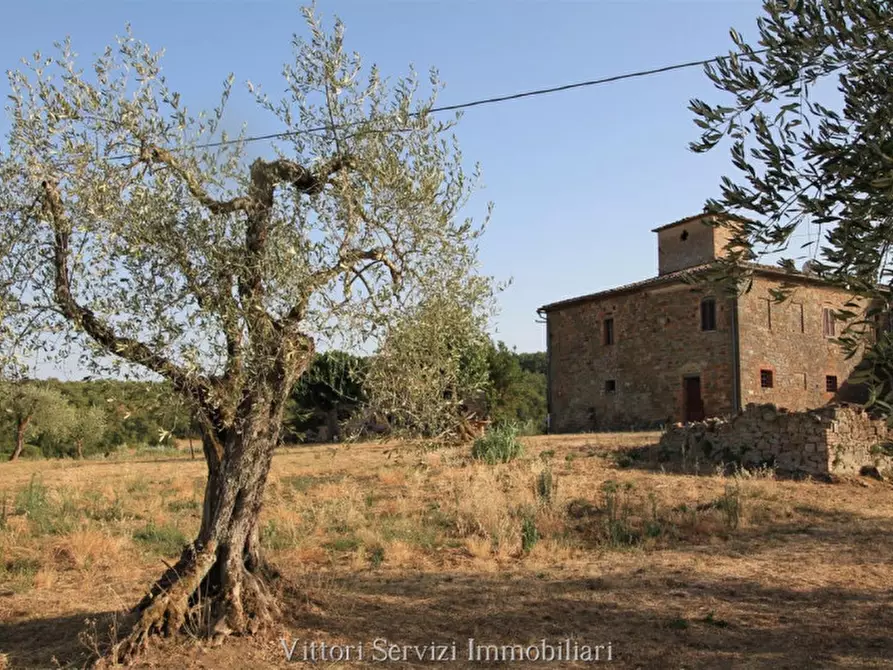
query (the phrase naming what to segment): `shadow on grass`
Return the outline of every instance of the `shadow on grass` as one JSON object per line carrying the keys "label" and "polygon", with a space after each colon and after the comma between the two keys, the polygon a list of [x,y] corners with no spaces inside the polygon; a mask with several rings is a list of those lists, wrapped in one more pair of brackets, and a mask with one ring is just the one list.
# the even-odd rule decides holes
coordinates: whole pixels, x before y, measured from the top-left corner
{"label": "shadow on grass", "polygon": [[41,619],[31,619],[19,622],[0,622],[0,653],[7,656],[10,670],[26,669],[73,668],[89,667],[89,663],[97,656],[91,647],[95,641],[101,647],[107,645],[109,628],[115,623],[122,621],[122,612],[98,612],[77,614]]}
{"label": "shadow on grass", "polygon": [[[742,468],[739,464],[734,462],[719,464],[706,460],[702,461],[696,458],[684,459],[677,455],[670,455],[663,451],[658,443],[613,449],[607,456],[613,460],[619,469],[635,469],[653,473],[690,476],[715,475],[722,474],[729,475]],[[828,474],[811,474],[801,471],[786,471],[775,469],[771,462],[747,469],[752,470],[765,470],[773,473],[773,478],[780,480],[801,481],[811,481],[823,483],[837,483],[842,478]]]}
{"label": "shadow on grass", "polygon": [[[676,546],[673,550],[691,553],[696,562],[746,556],[748,561],[762,561],[765,570],[759,578],[745,578],[732,572],[697,571],[693,562],[662,563],[656,551],[652,561],[601,562],[594,574],[562,574],[559,566],[545,566],[540,573],[521,563],[502,572],[407,572],[386,567],[342,572],[312,588],[285,591],[286,639],[344,644],[364,643],[368,654],[376,637],[401,645],[457,644],[458,659],[450,668],[494,667],[466,660],[469,637],[482,645],[536,644],[543,638],[555,645],[569,637],[581,645],[611,645],[613,667],[646,668],[680,667],[693,668],[887,668],[893,655],[893,589],[884,584],[866,582],[850,589],[835,585],[853,563],[884,563],[893,550],[893,521],[805,506],[798,508],[799,520],[736,530],[726,543],[715,546]],[[116,613],[104,612],[0,623],[0,651],[17,668],[83,667],[91,652],[80,640],[88,619],[95,619],[100,643]],[[811,581],[830,585],[807,588],[782,581],[790,566],[778,565],[779,556],[794,557],[824,552],[825,574],[811,576]],[[203,667],[236,668],[250,656],[244,645],[262,644],[233,638],[220,649],[210,649],[202,658]],[[149,667],[195,667],[194,648],[166,646],[152,656]],[[276,639],[264,639],[268,667],[287,667]],[[516,661],[495,667],[589,667],[587,663],[528,664]],[[440,663],[384,663],[395,668],[439,667]],[[773,553],[782,544],[785,553]]]}
{"label": "shadow on grass", "polygon": [[[403,646],[457,642],[461,658],[467,659],[468,639],[492,645],[535,644],[544,638],[554,644],[568,638],[591,646],[610,643],[616,667],[656,668],[661,667],[713,668],[734,667],[784,668],[885,667],[893,655],[891,594],[826,588],[802,591],[731,577],[719,580],[696,579],[690,573],[654,574],[633,573],[567,580],[530,577],[501,578],[492,576],[419,574],[411,576],[364,575],[346,578],[337,585],[340,595],[330,598],[326,612],[294,616],[292,638],[308,639],[308,631],[327,631],[325,639],[370,643],[378,637]],[[562,663],[560,667],[585,667],[585,663]],[[470,662],[458,667],[475,667]],[[421,664],[399,667],[425,667]]]}

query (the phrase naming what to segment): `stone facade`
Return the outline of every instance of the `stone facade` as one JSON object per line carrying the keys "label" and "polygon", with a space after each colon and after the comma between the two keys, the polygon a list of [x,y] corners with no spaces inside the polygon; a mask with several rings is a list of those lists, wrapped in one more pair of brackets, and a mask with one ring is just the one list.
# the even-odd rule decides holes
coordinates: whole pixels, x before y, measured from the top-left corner
{"label": "stone facade", "polygon": [[731,228],[703,225],[703,217],[691,217],[688,219],[661,227],[654,230],[658,237],[658,267],[659,275],[664,275],[683,269],[707,263],[724,254],[731,235]]}
{"label": "stone facade", "polygon": [[[693,285],[685,278],[704,269],[719,257],[728,241],[728,230],[705,224],[704,215],[656,229],[660,250],[660,273],[654,278],[619,288],[548,305],[539,310],[546,316],[549,369],[548,395],[551,431],[566,432],[644,427],[736,413],[746,403],[771,403],[794,410],[816,407],[837,399],[852,399],[847,381],[858,358],[848,360],[832,336],[840,334],[845,324],[832,320],[834,333],[827,332],[827,310],[841,310],[851,297],[807,275],[787,273],[778,268],[754,265],[752,288],[735,298],[713,294],[703,285]],[[771,291],[789,283],[794,291],[785,302],[774,302]],[[706,330],[702,321],[702,301],[714,300],[713,319]],[[690,409],[700,404],[698,416]]]}
{"label": "stone facade", "polygon": [[879,472],[890,471],[893,460],[888,455],[891,434],[884,420],[872,418],[859,407],[835,404],[803,412],[789,412],[769,404],[759,405],[751,404],[730,420],[715,419],[683,425],[679,423],[668,428],[661,438],[660,447],[663,456],[675,460],[682,459],[690,466],[722,466],[739,465],[745,467],[770,466],[782,473],[801,473],[813,475],[857,475],[866,468],[877,468]]}
{"label": "stone facade", "polygon": [[[682,416],[684,399],[680,380],[687,374],[700,374],[703,403],[708,416],[733,412],[733,376],[732,303],[721,300],[716,307],[716,330],[704,332],[700,328],[701,294],[688,285],[676,283],[651,290],[612,295],[548,314],[551,431],[570,432],[652,426]],[[607,344],[604,337],[606,319],[613,322],[613,343]]]}

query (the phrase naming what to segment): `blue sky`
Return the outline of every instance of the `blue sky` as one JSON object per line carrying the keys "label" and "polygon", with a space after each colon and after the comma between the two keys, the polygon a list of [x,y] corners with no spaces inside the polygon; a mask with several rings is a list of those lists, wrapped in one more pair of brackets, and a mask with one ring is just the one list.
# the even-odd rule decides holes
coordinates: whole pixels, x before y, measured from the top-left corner
{"label": "blue sky", "polygon": [[[655,226],[701,211],[706,198],[716,195],[720,176],[731,171],[725,150],[695,156],[686,147],[698,135],[686,103],[695,96],[717,101],[718,95],[699,67],[655,76],[468,110],[456,131],[466,158],[482,164],[485,188],[473,199],[469,213],[479,214],[488,200],[495,203],[494,216],[480,248],[484,272],[514,282],[504,294],[494,336],[523,351],[545,349],[544,327],[536,322],[536,308],[542,304],[644,278],[657,272]],[[715,56],[731,49],[730,26],[753,38],[760,4],[757,0],[523,1],[361,1],[317,3],[323,17],[339,16],[345,21],[347,46],[392,75],[403,74],[411,62],[422,72],[435,65],[448,86],[439,99],[443,105]],[[279,83],[280,65],[289,58],[291,34],[305,30],[296,2],[235,1],[54,3],[34,1],[6,3],[0,34],[0,65],[14,69],[20,58],[70,34],[75,49],[85,60],[101,50],[130,21],[135,35],[156,48],[166,47],[165,72],[191,109],[215,106],[222,81],[232,71],[238,83],[250,79],[272,91]],[[235,97],[228,113],[234,126],[245,120],[252,135],[276,131],[275,123],[244,94]]]}

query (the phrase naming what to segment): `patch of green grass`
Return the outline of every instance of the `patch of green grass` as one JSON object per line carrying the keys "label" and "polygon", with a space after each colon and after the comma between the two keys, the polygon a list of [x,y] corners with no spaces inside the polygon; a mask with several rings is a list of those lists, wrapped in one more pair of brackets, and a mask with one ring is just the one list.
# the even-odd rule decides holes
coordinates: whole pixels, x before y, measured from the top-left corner
{"label": "patch of green grass", "polygon": [[721,497],[714,502],[714,506],[721,511],[726,526],[731,530],[737,529],[740,523],[743,510],[743,496],[740,487],[736,484],[732,485],[726,485],[724,493]]}
{"label": "patch of green grass", "polygon": [[344,476],[338,475],[297,475],[295,476],[286,477],[281,480],[283,484],[291,488],[298,493],[305,493],[315,487],[328,483],[336,483],[342,480]]}
{"label": "patch of green grass", "polygon": [[[391,517],[383,519],[379,532],[382,539],[386,541],[402,541],[430,551],[442,545],[442,532],[454,527],[454,521],[444,515],[441,523],[427,521],[428,516],[423,524],[419,519],[415,519],[399,517]],[[435,515],[443,513],[434,512]]]}
{"label": "patch of green grass", "polygon": [[607,480],[602,486],[605,499],[605,530],[606,540],[611,547],[626,547],[638,544],[641,538],[638,532],[631,526],[629,517],[630,511],[625,499],[626,495],[634,486],[630,483],[620,484],[612,480]]}
{"label": "patch of green grass", "polygon": [[49,506],[49,491],[40,478],[36,474],[31,477],[28,485],[20,491],[16,498],[16,512],[31,517],[37,516],[45,511]]}
{"label": "patch of green grass", "polygon": [[472,458],[479,460],[491,465],[499,463],[507,463],[521,456],[523,452],[523,446],[519,440],[517,427],[511,424],[502,424],[491,428],[481,437],[474,442],[471,453]]}
{"label": "patch of green grass", "polygon": [[167,557],[178,555],[188,542],[186,536],[175,526],[168,524],[159,525],[149,521],[147,525],[133,533],[133,539],[151,551]]}
{"label": "patch of green grass", "polygon": [[535,518],[533,514],[529,512],[523,516],[521,530],[522,552],[527,555],[533,548],[539,540],[540,536],[535,522]]}
{"label": "patch of green grass", "polygon": [[196,511],[201,510],[201,504],[199,501],[192,499],[183,499],[179,500],[174,500],[167,504],[167,509],[173,513]]}
{"label": "patch of green grass", "polygon": [[8,524],[8,520],[11,510],[11,506],[8,499],[6,491],[3,491],[0,495],[0,531],[5,530]]}
{"label": "patch of green grass", "polygon": [[90,491],[87,495],[89,503],[83,513],[91,520],[102,522],[118,522],[124,520],[126,517],[123,504],[117,493],[114,499],[110,501],[106,499],[100,494]]}
{"label": "patch of green grass", "polygon": [[689,626],[688,622],[682,618],[677,618],[672,620],[667,624],[668,628],[675,630],[686,630]]}
{"label": "patch of green grass", "polygon": [[16,558],[0,564],[3,572],[11,578],[31,578],[37,573],[41,566],[40,560],[31,558]]}
{"label": "patch of green grass", "polygon": [[142,476],[140,476],[133,479],[126,484],[126,490],[129,495],[133,497],[144,497],[149,493],[150,481]]}
{"label": "patch of green grass", "polygon": [[326,544],[327,547],[335,551],[342,552],[347,552],[356,551],[361,545],[360,540],[354,536],[350,535],[340,537]]}
{"label": "patch of green grass", "polygon": [[266,548],[273,550],[283,550],[295,547],[299,541],[294,529],[284,528],[271,519],[262,527],[260,537],[261,545]]}
{"label": "patch of green grass", "polygon": [[19,492],[16,498],[15,505],[16,512],[26,516],[30,523],[32,532],[38,535],[57,534],[64,534],[73,529],[78,517],[78,511],[70,497],[64,495],[58,503],[51,500],[49,489],[43,483],[37,475],[33,475],[27,486]]}
{"label": "patch of green grass", "polygon": [[368,549],[367,554],[370,564],[373,569],[376,569],[381,566],[385,558],[385,551],[383,547],[379,545]]}

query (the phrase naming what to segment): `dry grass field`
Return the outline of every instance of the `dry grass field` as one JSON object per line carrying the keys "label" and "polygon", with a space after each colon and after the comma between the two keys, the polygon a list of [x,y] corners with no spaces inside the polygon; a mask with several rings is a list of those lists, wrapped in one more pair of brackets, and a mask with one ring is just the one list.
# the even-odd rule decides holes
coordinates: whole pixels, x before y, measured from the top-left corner
{"label": "dry grass field", "polygon": [[[893,666],[893,485],[865,478],[833,483],[776,480],[769,472],[732,476],[675,474],[651,465],[632,448],[654,442],[654,434],[528,437],[522,458],[507,464],[487,465],[471,460],[467,446],[428,452],[379,444],[286,448],[275,457],[263,519],[263,541],[283,575],[281,590],[286,612],[281,629],[211,647],[189,636],[155,645],[140,663],[145,668],[584,667],[593,663],[468,662],[467,638],[494,645],[557,643],[569,637],[579,645],[611,645],[612,668],[871,668]],[[83,667],[115,631],[116,624],[198,527],[205,464],[182,453],[142,454],[89,461],[29,461],[0,465],[0,668]],[[458,644],[457,660],[447,664],[405,660],[370,663],[376,637],[401,645]],[[365,645],[365,662],[298,662],[304,641]],[[287,662],[280,639],[300,640],[292,662]]]}

